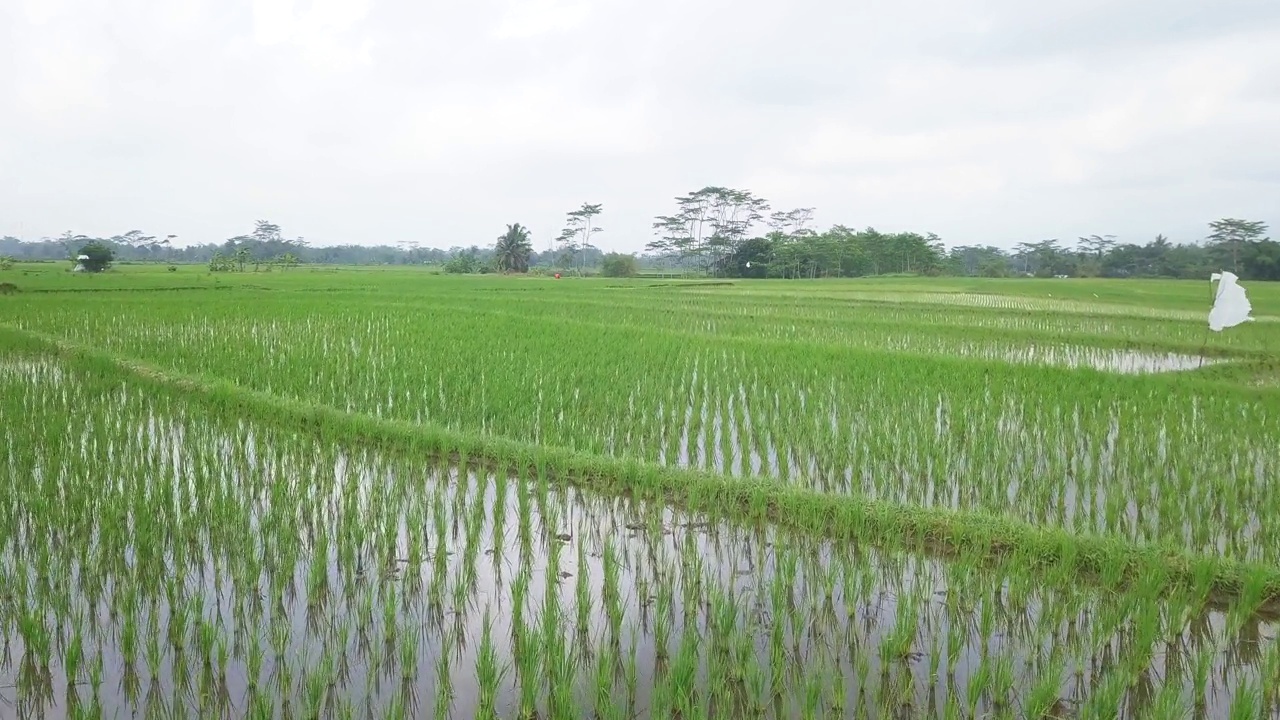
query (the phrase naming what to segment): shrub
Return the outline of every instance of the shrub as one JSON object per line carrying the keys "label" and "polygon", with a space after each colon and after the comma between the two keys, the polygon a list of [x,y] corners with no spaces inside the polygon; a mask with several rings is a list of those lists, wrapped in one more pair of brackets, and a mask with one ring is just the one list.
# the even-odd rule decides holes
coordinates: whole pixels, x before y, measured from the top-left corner
{"label": "shrub", "polygon": [[101,272],[109,267],[114,259],[114,254],[110,247],[98,241],[92,241],[81,247],[77,255],[86,259],[77,259],[78,264],[82,265],[87,272]]}
{"label": "shrub", "polygon": [[638,272],[638,260],[631,254],[609,253],[604,256],[602,264],[602,275],[609,277],[634,277]]}

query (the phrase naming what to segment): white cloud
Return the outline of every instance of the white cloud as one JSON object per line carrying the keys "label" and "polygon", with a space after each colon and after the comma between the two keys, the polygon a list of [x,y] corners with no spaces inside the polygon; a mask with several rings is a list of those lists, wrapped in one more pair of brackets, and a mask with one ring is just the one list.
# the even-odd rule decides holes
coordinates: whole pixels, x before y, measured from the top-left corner
{"label": "white cloud", "polygon": [[57,234],[64,230],[108,234],[138,226],[197,240],[221,240],[263,216],[318,241],[422,240],[450,244],[488,243],[506,222],[521,221],[543,232],[584,200],[605,204],[606,248],[641,248],[649,238],[652,216],[671,211],[672,198],[706,184],[748,187],[781,207],[814,206],[820,222],[932,230],[951,242],[996,242],[1107,232],[1128,236],[1198,237],[1209,219],[1231,214],[1279,223],[1280,168],[1280,4],[1267,0],[1152,0],[1028,3],[1017,0],[908,0],[891,4],[701,0],[487,0],[450,4],[379,0],[24,0],[0,7],[0,233]]}
{"label": "white cloud", "polygon": [[294,0],[253,0],[252,5],[254,40],[263,45],[273,45],[287,42],[293,39],[297,25]]}
{"label": "white cloud", "polygon": [[529,38],[550,33],[564,33],[581,27],[588,17],[590,10],[589,4],[585,2],[566,3],[561,0],[512,0],[502,16],[500,22],[490,36],[497,39]]}
{"label": "white cloud", "polygon": [[71,4],[70,0],[21,0],[22,16],[29,26],[38,27],[65,16],[70,8]]}
{"label": "white cloud", "polygon": [[296,0],[252,0],[254,39],[256,43],[263,46],[290,45],[296,48],[307,62],[320,69],[329,70],[343,70],[359,65],[371,65],[373,43],[369,38],[354,32],[370,11],[371,0],[312,0],[307,7],[299,8]]}
{"label": "white cloud", "polygon": [[413,153],[425,161],[474,161],[480,153],[499,165],[508,158],[531,154],[548,157],[558,153],[590,153],[602,157],[636,154],[657,149],[660,139],[645,126],[643,104],[638,102],[615,106],[579,101],[553,84],[530,83],[521,85],[499,86],[481,96],[476,93],[439,93],[420,101],[402,117],[404,134],[396,139],[406,153]]}

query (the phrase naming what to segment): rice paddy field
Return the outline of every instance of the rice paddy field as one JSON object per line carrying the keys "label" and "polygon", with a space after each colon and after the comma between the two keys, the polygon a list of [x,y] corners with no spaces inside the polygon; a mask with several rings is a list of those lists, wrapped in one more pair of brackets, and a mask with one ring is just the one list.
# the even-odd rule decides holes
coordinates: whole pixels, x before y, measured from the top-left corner
{"label": "rice paddy field", "polygon": [[1208,333],[1209,283],[1151,281],[902,279],[756,282],[438,276],[410,268],[315,268],[225,275],[126,266],[100,276],[73,276],[58,265],[20,265],[0,276],[18,290],[0,299],[0,717],[201,718],[1275,718],[1280,711],[1280,287],[1247,283],[1257,322]]}

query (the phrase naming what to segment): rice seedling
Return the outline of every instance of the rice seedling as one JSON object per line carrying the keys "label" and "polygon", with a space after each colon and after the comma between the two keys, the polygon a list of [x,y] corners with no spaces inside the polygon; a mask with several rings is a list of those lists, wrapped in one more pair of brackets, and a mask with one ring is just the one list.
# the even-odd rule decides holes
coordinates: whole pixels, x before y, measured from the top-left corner
{"label": "rice seedling", "polygon": [[[833,298],[761,294],[748,317],[741,296],[680,298],[663,310],[650,301],[570,295],[522,300],[420,294],[440,301],[420,313],[386,312],[396,298],[255,297],[254,305],[195,294],[161,309],[124,299],[110,314],[73,298],[22,298],[0,312],[0,432],[10,452],[0,467],[0,624],[8,641],[0,676],[25,716],[76,714],[580,717],[828,716],[1057,717],[1068,707],[1145,714],[1255,715],[1275,711],[1273,614],[1280,540],[1262,521],[1280,502],[1267,480],[1280,465],[1273,395],[1190,374],[1130,376],[1067,368],[1069,349],[1009,359],[1047,337],[1117,351],[1126,332],[1174,354],[1194,342],[1183,318],[1027,304],[1011,319],[996,300],[876,296],[835,288]],[[1216,348],[1223,359],[1264,352],[1265,342],[1251,334]],[[1155,691],[1142,679],[1164,660],[1172,670]],[[546,334],[520,332],[535,318]]]}
{"label": "rice seedling", "polygon": [[[1092,395],[1082,395],[1079,386],[1063,385],[1062,404],[1041,402],[1042,409],[993,402],[987,380],[991,372],[1006,372],[987,363],[972,364],[981,373],[967,374],[968,367],[955,363],[932,367],[921,357],[889,366],[882,358],[864,365],[898,367],[902,377],[876,381],[867,386],[865,376],[830,372],[838,361],[836,352],[816,354],[799,364],[792,345],[774,343],[752,348],[749,364],[741,354],[749,348],[739,336],[730,334],[729,351],[717,346],[710,353],[707,341],[726,338],[703,336],[704,343],[688,343],[682,335],[675,341],[661,333],[671,333],[670,325],[643,324],[643,332],[653,336],[653,342],[635,342],[643,321],[609,330],[590,340],[576,335],[568,346],[599,357],[602,352],[631,354],[627,366],[634,366],[648,378],[628,386],[610,369],[610,383],[591,383],[592,366],[573,362],[572,358],[555,356],[556,363],[532,363],[527,372],[537,374],[519,378],[519,368],[482,368],[483,385],[448,363],[451,357],[466,357],[451,350],[476,338],[502,337],[506,329],[501,323],[478,331],[476,322],[492,323],[494,308],[478,308],[449,324],[436,317],[394,320],[379,312],[376,296],[364,307],[346,307],[344,312],[319,315],[313,305],[282,302],[271,305],[272,323],[245,322],[239,313],[209,318],[206,314],[217,314],[216,308],[196,317],[189,309],[147,323],[130,316],[104,323],[78,323],[76,333],[96,332],[110,337],[93,339],[134,355],[136,349],[151,353],[157,343],[147,337],[153,333],[172,341],[175,336],[184,339],[196,332],[209,332],[210,326],[243,341],[245,358],[217,358],[205,343],[193,340],[170,344],[161,359],[221,376],[224,368],[239,382],[270,385],[273,393],[312,398],[319,392],[332,398],[331,405],[389,417],[400,415],[415,422],[435,417],[447,419],[446,425],[457,428],[480,427],[486,434],[525,439],[540,445],[558,445],[611,454],[628,454],[652,460],[650,437],[674,434],[656,425],[656,416],[647,413],[646,397],[665,408],[687,395],[688,429],[679,432],[691,436],[694,450],[690,464],[714,469],[725,462],[708,462],[698,456],[698,438],[706,435],[705,424],[713,425],[718,412],[722,429],[719,451],[742,456],[753,453],[782,458],[776,474],[791,474],[793,466],[805,477],[810,466],[840,466],[874,484],[859,489],[883,496],[891,488],[875,484],[880,477],[932,477],[934,484],[922,487],[914,483],[901,487],[897,499],[922,500],[951,494],[945,491],[962,484],[976,488],[967,504],[987,509],[998,496],[987,478],[1011,476],[1007,470],[1038,466],[1049,468],[1076,466],[1080,471],[1074,474],[1077,485],[1059,490],[1045,483],[1022,478],[1013,499],[1016,507],[1026,507],[1026,518],[1046,507],[1038,501],[1047,495],[1056,497],[1063,508],[1061,517],[1042,519],[1069,524],[1070,528],[1086,527],[1093,516],[1112,530],[1139,537],[1167,537],[1179,531],[1176,520],[1189,518],[1188,504],[1168,502],[1159,514],[1139,521],[1117,514],[1123,506],[1115,499],[1151,488],[1151,482],[1139,482],[1141,469],[1123,460],[1143,456],[1149,448],[1162,452],[1166,467],[1179,467],[1178,485],[1223,474],[1206,471],[1227,470],[1231,462],[1223,453],[1239,436],[1221,435],[1225,426],[1250,427],[1248,415],[1256,411],[1246,406],[1246,417],[1234,419],[1221,414],[1238,408],[1237,398],[1178,406],[1176,396],[1190,400],[1190,382],[1185,391],[1169,381],[1107,382],[1105,376],[1090,380]],[[1129,491],[1108,493],[1103,516],[1094,516],[1090,509],[1067,502],[1068,496],[1081,497],[1081,491],[1094,485],[1103,446],[1077,443],[1054,443],[1061,438],[1103,437],[1115,419],[1121,421],[1115,449],[1107,453],[1110,471],[1121,473],[1105,480],[1112,490]],[[578,381],[571,387],[558,380],[559,397],[544,391],[528,400],[539,404],[525,407],[515,395],[500,391],[506,381],[519,388],[525,380],[546,388],[548,376],[562,361],[565,367],[574,367]],[[395,367],[386,367],[389,357],[420,357],[439,372],[434,392],[414,392],[409,384],[420,387],[418,380],[398,375]],[[1075,378],[1073,374],[1012,370],[1000,385],[1002,394],[1016,395],[1015,385],[1040,388],[1051,378]],[[773,451],[760,447],[734,448],[722,438],[749,438],[732,418],[738,416],[751,423],[752,431],[782,442]],[[891,448],[881,440],[895,441],[906,431],[923,441],[933,435],[932,444],[921,446],[917,459],[880,451]],[[287,373],[292,368],[271,354],[269,366],[257,361],[256,352],[267,352],[288,345],[300,366],[309,368],[304,382],[301,374],[293,383]],[[503,342],[524,343],[494,354],[502,358],[506,353],[524,352],[541,359],[551,351],[563,356],[565,344],[560,334],[555,352],[538,345],[536,339],[508,339]],[[948,373],[947,394],[928,402],[916,395],[919,379]],[[351,356],[340,356],[340,362],[310,361],[306,356],[333,351],[331,337],[352,337]],[[1073,398],[1087,397],[1093,405],[1103,387],[1112,392],[1127,387],[1132,406],[1109,400],[1110,407],[1092,407]],[[856,387],[861,402],[882,404],[886,411],[882,421],[857,412],[844,398]],[[811,324],[825,327],[838,320],[829,307],[816,301],[809,310],[818,315]],[[900,334],[910,334],[912,328],[898,308],[883,325]],[[952,426],[962,428],[969,450],[961,457],[955,444],[947,446]],[[546,302],[528,297],[530,307],[537,307],[548,323],[563,322],[564,310],[545,314]],[[1175,400],[1146,409],[1148,396],[1158,391],[1175,390]],[[702,298],[705,307],[687,306],[683,314],[695,317],[699,312],[718,312],[716,302]],[[846,457],[854,439],[855,455],[838,460],[819,451],[817,459],[796,457],[823,448]],[[983,313],[970,313],[950,318],[955,322],[983,324]],[[925,467],[903,465],[918,462],[954,469],[948,473],[915,472]],[[315,374],[331,367],[345,378],[355,378],[355,385]],[[790,422],[791,414],[831,420],[825,426],[821,423]],[[24,316],[22,326],[33,328],[40,324],[41,314],[35,311]],[[627,407],[625,415],[583,417],[582,412],[612,413],[612,407]],[[955,347],[928,347],[931,356],[956,355]],[[1003,431],[1015,416],[1025,427],[1015,434]],[[884,336],[870,336],[867,348],[885,348]],[[432,334],[415,333],[415,322],[431,323]],[[527,418],[538,418],[538,433],[525,432]],[[934,322],[923,326],[931,338],[945,322]],[[865,332],[836,332],[822,336],[867,337]],[[671,362],[672,349],[684,347],[682,362]],[[458,318],[456,302],[438,311]],[[490,418],[495,406],[508,408],[502,419]],[[1247,468],[1237,465],[1233,480],[1236,486],[1246,479],[1239,474]],[[981,383],[966,389],[964,379],[981,375]],[[659,365],[636,362],[649,357],[665,359]],[[604,438],[631,438],[630,442],[613,441],[606,451]],[[1166,491],[1158,496],[1166,501],[1183,497]],[[1239,545],[1246,554],[1257,551],[1257,544]],[[1274,455],[1259,456],[1264,472]],[[433,337],[433,343],[412,342],[415,337]],[[667,371],[669,380],[652,372],[654,367]],[[1200,484],[1188,486],[1211,493],[1213,488]],[[366,374],[347,372],[354,367],[369,368]],[[771,316],[770,308],[757,308],[759,315]],[[955,469],[965,466],[964,477],[953,476]],[[1148,438],[1158,439],[1157,448],[1147,447]],[[478,390],[470,402],[465,395],[473,389]],[[1172,330],[1176,325],[1164,322],[1163,330]],[[1130,326],[1121,335],[1133,337]],[[620,385],[627,393],[608,389]],[[470,426],[466,418],[474,415],[476,421]],[[634,358],[639,347],[645,358]],[[790,313],[781,316],[790,322],[794,320]],[[1043,399],[1046,393],[1037,391],[1034,396]],[[581,427],[591,433],[577,436]],[[999,487],[1000,495],[1007,495],[1007,488]],[[1080,335],[1095,342],[1098,336]],[[365,405],[359,398],[366,397],[372,405]],[[50,310],[50,323],[58,316]],[[726,409],[732,399],[734,413]],[[1146,433],[1147,428],[1161,432]],[[978,413],[978,407],[990,408]]]}

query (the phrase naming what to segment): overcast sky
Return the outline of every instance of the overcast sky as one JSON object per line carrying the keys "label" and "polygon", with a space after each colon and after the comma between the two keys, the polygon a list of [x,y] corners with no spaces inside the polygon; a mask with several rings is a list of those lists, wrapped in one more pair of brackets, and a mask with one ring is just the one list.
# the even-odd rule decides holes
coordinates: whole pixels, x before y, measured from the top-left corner
{"label": "overcast sky", "polygon": [[1280,0],[593,0],[465,0],[0,0],[0,233],[31,239],[71,232],[109,236],[135,228],[187,242],[219,242],[266,218],[316,244],[417,241],[434,247],[491,243],[510,221],[529,225],[540,250],[563,224],[564,213],[586,201],[603,203],[601,247],[636,251],[652,238],[652,216],[674,210],[674,197],[710,184],[750,189],[779,209],[814,206],[816,223],[937,232],[947,244],[997,244],[1099,233],[1140,243],[1161,232],[1178,241],[1201,239],[1208,221],[1228,215],[1280,224]]}

